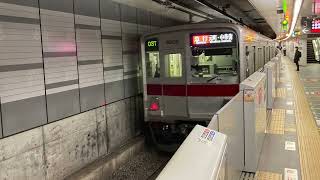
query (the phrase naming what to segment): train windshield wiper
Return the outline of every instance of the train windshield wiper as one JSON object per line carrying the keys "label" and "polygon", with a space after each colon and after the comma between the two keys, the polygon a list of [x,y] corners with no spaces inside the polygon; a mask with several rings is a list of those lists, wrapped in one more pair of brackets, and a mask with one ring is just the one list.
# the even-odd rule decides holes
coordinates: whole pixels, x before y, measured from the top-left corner
{"label": "train windshield wiper", "polygon": [[207,80],[207,83],[210,82],[215,79],[219,77],[219,75],[215,75],[215,76]]}

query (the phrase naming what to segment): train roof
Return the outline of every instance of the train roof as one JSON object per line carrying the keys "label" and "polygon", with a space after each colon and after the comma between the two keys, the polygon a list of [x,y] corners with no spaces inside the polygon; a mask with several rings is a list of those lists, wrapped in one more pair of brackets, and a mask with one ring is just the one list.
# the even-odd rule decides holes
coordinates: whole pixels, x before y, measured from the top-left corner
{"label": "train roof", "polygon": [[207,22],[203,23],[197,23],[180,25],[176,26],[166,27],[154,30],[150,32],[143,35],[142,38],[143,38],[154,35],[159,34],[173,32],[182,31],[202,29],[215,28],[230,28],[236,31],[240,34],[243,33],[250,34],[252,35],[253,34],[259,38],[260,39],[262,39],[266,41],[273,41],[273,40],[249,28],[248,27],[237,24],[231,23],[210,23]]}

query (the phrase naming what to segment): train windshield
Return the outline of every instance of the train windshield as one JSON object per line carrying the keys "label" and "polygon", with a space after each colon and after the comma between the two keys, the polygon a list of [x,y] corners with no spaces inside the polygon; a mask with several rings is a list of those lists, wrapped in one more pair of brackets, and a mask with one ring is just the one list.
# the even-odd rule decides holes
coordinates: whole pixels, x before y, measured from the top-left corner
{"label": "train windshield", "polygon": [[238,83],[238,72],[239,62],[237,54],[237,48],[220,48],[216,49],[192,49],[191,69],[192,73],[191,73],[193,78],[205,78],[209,80],[212,79],[220,79],[226,83]]}
{"label": "train windshield", "polygon": [[207,33],[194,33],[190,34],[190,44],[192,53],[191,60],[191,75],[194,80],[200,82],[206,81],[216,83],[225,83],[229,84],[238,83],[239,79],[238,77],[239,67],[239,63],[237,43],[237,35],[233,32],[209,32]]}

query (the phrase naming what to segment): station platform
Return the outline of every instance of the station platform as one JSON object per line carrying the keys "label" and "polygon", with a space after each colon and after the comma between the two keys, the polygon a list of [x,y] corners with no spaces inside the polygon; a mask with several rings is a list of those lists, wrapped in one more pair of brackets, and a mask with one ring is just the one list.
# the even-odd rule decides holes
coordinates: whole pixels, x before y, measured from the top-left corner
{"label": "station platform", "polygon": [[315,180],[320,179],[320,142],[319,129],[317,125],[317,120],[319,123],[320,101],[320,94],[319,90],[320,84],[320,75],[319,77],[320,67],[318,64],[311,64],[300,68],[300,72],[296,71],[296,65],[287,57],[282,57],[282,66],[280,76],[280,81],[276,86],[276,96],[273,109],[268,114],[268,125],[267,132],[259,161],[258,170],[255,175],[248,173],[243,173],[241,179],[272,180],[292,179]]}

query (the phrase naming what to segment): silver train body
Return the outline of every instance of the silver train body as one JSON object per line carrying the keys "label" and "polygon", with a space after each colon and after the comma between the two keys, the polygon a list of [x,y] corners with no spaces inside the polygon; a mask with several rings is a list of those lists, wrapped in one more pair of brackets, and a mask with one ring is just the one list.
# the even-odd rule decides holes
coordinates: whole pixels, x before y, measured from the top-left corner
{"label": "silver train body", "polygon": [[275,56],[275,42],[268,38],[245,27],[229,23],[213,23],[203,24],[191,24],[160,29],[145,35],[141,38],[141,50],[143,77],[145,118],[146,126],[149,131],[146,135],[153,142],[162,150],[174,150],[183,140],[193,128],[195,124],[201,124],[205,125],[209,122],[213,115],[239,91],[239,83],[256,71],[262,68],[271,58]]}

